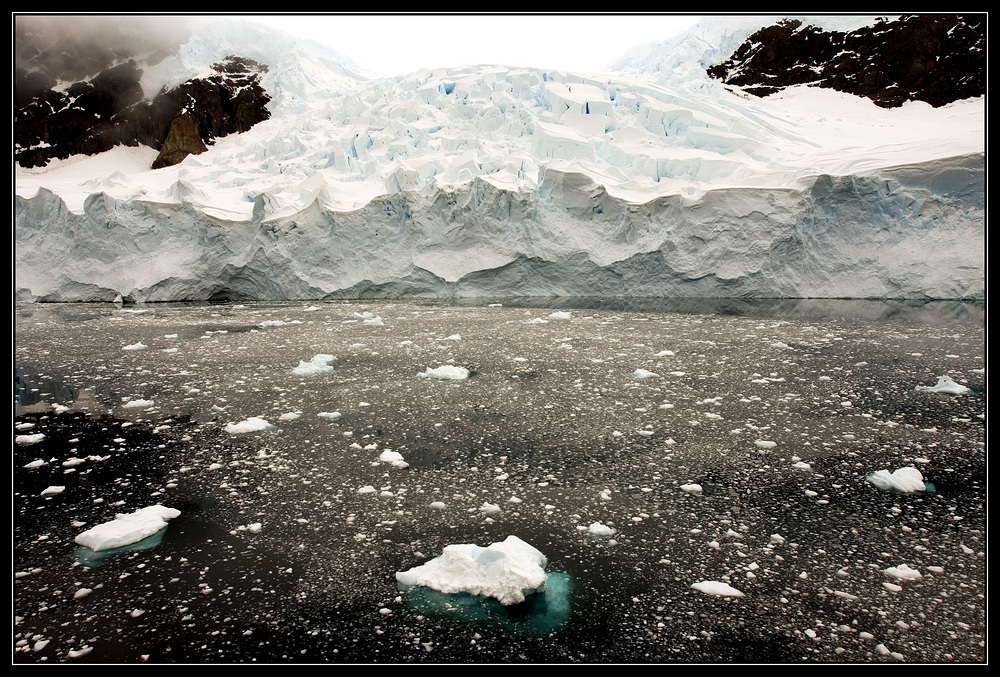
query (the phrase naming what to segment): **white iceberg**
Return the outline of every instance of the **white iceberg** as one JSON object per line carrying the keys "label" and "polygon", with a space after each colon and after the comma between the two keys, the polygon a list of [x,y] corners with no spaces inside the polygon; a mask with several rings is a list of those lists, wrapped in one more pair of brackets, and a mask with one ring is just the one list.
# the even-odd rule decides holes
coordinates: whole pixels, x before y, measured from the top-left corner
{"label": "white iceberg", "polygon": [[933,386],[918,386],[914,389],[918,391],[932,392],[950,394],[962,394],[968,392],[969,388],[957,383],[947,376],[939,376],[937,383]]}
{"label": "white iceberg", "polygon": [[38,443],[45,438],[45,433],[34,433],[36,434],[16,435],[15,438],[15,442],[19,445],[26,446]]}
{"label": "white iceberg", "polygon": [[418,378],[422,378],[436,380],[463,380],[468,378],[470,374],[469,370],[463,367],[451,365],[444,365],[434,369],[428,368],[423,372],[417,375]]}
{"label": "white iceberg", "polygon": [[333,355],[323,354],[316,354],[308,361],[300,361],[297,367],[293,368],[292,373],[297,376],[307,376],[320,375],[332,373],[335,369],[328,363],[337,360]]}
{"label": "white iceberg", "polygon": [[877,488],[887,491],[895,491],[903,493],[921,492],[927,490],[922,474],[916,467],[902,467],[891,473],[883,469],[868,475],[867,480]]}
{"label": "white iceberg", "polygon": [[894,567],[885,568],[884,573],[889,576],[898,580],[916,580],[922,578],[922,574],[917,570],[910,567],[904,563]]}
{"label": "white iceberg", "polygon": [[502,605],[511,605],[523,602],[529,594],[544,591],[548,576],[544,570],[547,560],[541,552],[514,535],[484,548],[473,544],[446,545],[441,555],[424,564],[396,574],[397,582],[404,586],[425,586],[447,594],[463,593],[496,598]]}
{"label": "white iceberg", "polygon": [[180,511],[157,504],[136,511],[130,514],[118,514],[114,520],[96,526],[78,535],[75,539],[76,543],[96,551],[106,550],[121,547],[135,543],[151,536],[167,526],[168,521],[180,515]]}
{"label": "white iceberg", "polygon": [[691,587],[704,593],[718,596],[737,597],[743,597],[744,593],[726,583],[717,581],[702,581],[692,584]]}
{"label": "white iceberg", "polygon": [[659,377],[659,374],[651,371],[639,368],[632,373],[631,377],[636,380],[643,380],[657,378]]}
{"label": "white iceberg", "polygon": [[233,434],[238,434],[250,432],[256,432],[266,430],[273,426],[264,419],[259,417],[251,417],[240,422],[227,424],[225,427],[226,432]]}

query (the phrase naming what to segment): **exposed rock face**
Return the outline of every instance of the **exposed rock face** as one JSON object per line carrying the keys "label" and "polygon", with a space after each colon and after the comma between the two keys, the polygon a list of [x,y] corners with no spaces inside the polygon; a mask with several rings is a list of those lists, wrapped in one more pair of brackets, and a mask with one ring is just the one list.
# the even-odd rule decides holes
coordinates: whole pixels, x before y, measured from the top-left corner
{"label": "exposed rock face", "polygon": [[[15,95],[15,161],[26,167],[44,166],[50,159],[101,153],[119,145],[145,145],[161,151],[153,168],[175,164],[191,153],[203,152],[217,138],[244,131],[270,117],[266,104],[271,100],[259,81],[267,66],[234,55],[212,66],[216,73],[208,78],[193,79],[172,90],[160,92],[151,102],[143,99],[141,63],[155,63],[177,44],[162,43],[150,26],[128,25],[130,32],[107,39],[107,44],[116,43],[115,50],[95,38],[84,38],[85,30],[76,31],[59,21],[54,29],[44,22],[41,29],[34,24],[38,17],[19,17],[16,24]],[[77,80],[67,88],[57,89],[59,81]],[[143,29],[150,35],[150,44],[143,44]],[[102,24],[102,29],[114,29],[115,25]]]}
{"label": "exposed rock face", "polygon": [[828,88],[870,98],[881,107],[897,107],[910,100],[924,101],[936,107],[961,99],[985,95],[986,88],[986,19],[984,15],[928,15],[906,16],[892,22],[884,21],[849,33],[824,31],[792,20],[764,28],[754,34],[726,61],[708,70],[710,76],[759,96],[767,96],[785,87],[803,84]]}

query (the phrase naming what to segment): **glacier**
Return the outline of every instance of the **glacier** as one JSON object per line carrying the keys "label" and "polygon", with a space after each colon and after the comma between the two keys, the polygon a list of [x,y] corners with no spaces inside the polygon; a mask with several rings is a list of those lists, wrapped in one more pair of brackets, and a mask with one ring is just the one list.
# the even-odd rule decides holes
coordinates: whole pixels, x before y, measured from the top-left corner
{"label": "glacier", "polygon": [[370,78],[332,50],[238,22],[220,21],[200,30],[177,56],[148,71],[148,90],[195,75],[200,67],[234,52],[266,64],[272,118],[172,167],[150,170],[156,149],[123,146],[93,157],[75,156],[33,170],[15,166],[15,297],[18,302],[327,300],[351,298],[660,297],[984,299],[985,295],[985,96],[935,108],[917,101],[889,110],[852,95],[800,86],[760,100],[710,80],[704,70],[757,27],[753,17],[725,21],[708,17],[686,36],[637,51],[613,72],[599,75],[538,68],[480,65],[419,71],[389,78]]}

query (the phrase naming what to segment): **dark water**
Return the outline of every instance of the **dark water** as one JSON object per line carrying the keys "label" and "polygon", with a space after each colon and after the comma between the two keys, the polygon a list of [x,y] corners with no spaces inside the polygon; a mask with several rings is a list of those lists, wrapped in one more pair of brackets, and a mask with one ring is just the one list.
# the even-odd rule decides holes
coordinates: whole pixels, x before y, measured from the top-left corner
{"label": "dark water", "polygon": [[[501,306],[402,302],[242,305],[31,305],[15,309],[15,435],[44,433],[44,440],[13,446],[14,662],[155,663],[444,663],[983,662],[986,655],[985,311],[981,305],[858,302],[690,303],[679,305],[505,300]],[[547,555],[550,589],[512,608],[484,598],[398,588],[394,573],[428,561],[451,543],[489,544],[515,534]],[[85,528],[158,502],[182,513],[154,538],[111,553],[94,553],[72,541]],[[892,495],[866,482],[867,473],[917,466],[935,491]],[[290,370],[318,353],[336,355],[332,374],[296,377]],[[446,363],[467,367],[471,378],[449,383],[416,376]],[[961,396],[919,391],[944,374],[971,389]],[[698,581],[728,581],[743,597],[719,597],[691,588]],[[269,421],[269,430],[232,435],[225,427],[255,417]],[[906,563],[921,578],[897,581],[884,570]],[[408,468],[379,461],[384,450],[402,453]],[[611,538],[587,532],[594,521],[614,528]],[[636,380],[639,368],[659,376]],[[680,487],[701,484],[700,495]]]}

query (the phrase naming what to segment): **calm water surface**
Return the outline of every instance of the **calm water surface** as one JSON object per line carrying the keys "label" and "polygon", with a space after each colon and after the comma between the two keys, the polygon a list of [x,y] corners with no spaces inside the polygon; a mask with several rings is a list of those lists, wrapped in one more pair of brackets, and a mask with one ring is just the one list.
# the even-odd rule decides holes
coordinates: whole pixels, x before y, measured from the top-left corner
{"label": "calm water surface", "polygon": [[[18,663],[476,662],[683,663],[720,662],[985,662],[985,310],[977,305],[855,302],[561,302],[518,299],[486,306],[387,301],[227,305],[29,305],[15,308],[15,435],[45,434],[37,443],[14,443],[14,661]],[[397,588],[394,573],[426,562],[451,543],[487,544],[516,534],[547,555],[549,591],[511,609],[475,597]],[[72,540],[89,527],[156,502],[182,511],[157,537],[119,551],[95,554]],[[918,467],[934,490],[910,495],[881,492],[865,480],[872,471]],[[330,374],[296,375],[292,370],[315,355],[332,355]],[[466,380],[434,381],[417,375],[446,364],[470,370]],[[727,582],[744,596],[723,598],[691,588],[700,581]],[[923,391],[942,375],[971,389],[960,396]],[[232,434],[227,425],[265,419],[266,430]],[[900,580],[885,571],[906,563],[920,577]],[[379,460],[385,450],[401,453],[407,468]],[[595,536],[586,528],[596,522],[614,529],[612,536]]]}

